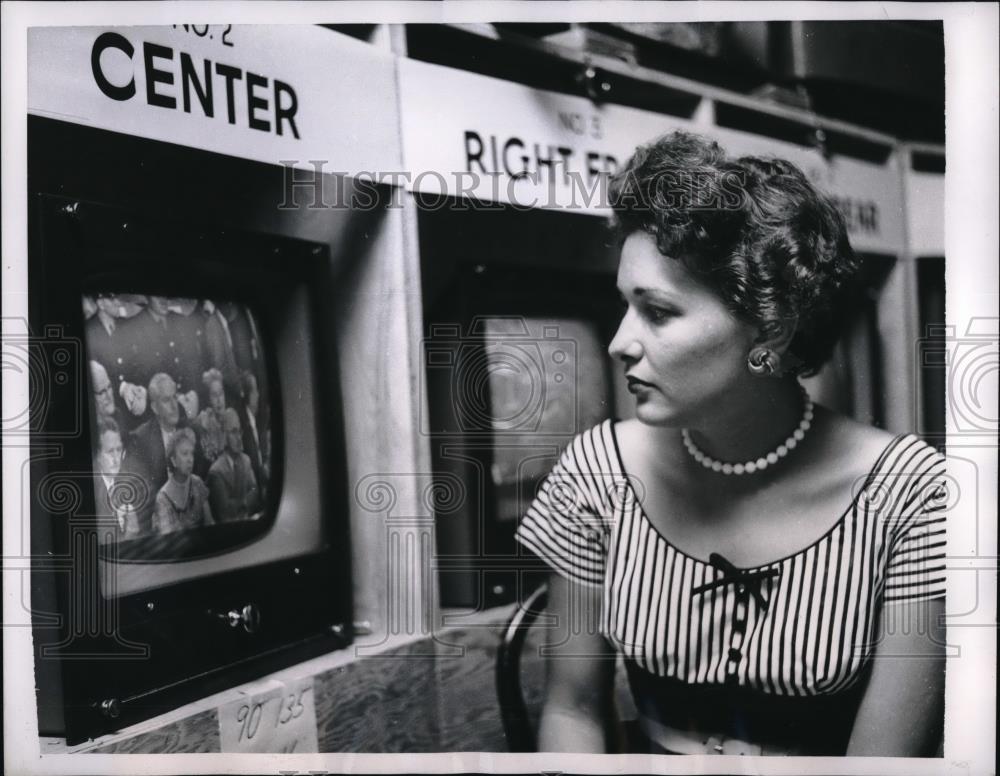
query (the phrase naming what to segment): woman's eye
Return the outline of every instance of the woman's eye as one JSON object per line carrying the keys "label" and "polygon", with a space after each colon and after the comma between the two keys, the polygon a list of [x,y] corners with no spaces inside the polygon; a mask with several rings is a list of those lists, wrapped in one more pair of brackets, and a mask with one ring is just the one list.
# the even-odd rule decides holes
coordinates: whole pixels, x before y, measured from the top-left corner
{"label": "woman's eye", "polygon": [[647,315],[651,321],[659,323],[659,322],[663,322],[674,316],[675,313],[671,310],[657,307],[649,307],[647,310]]}

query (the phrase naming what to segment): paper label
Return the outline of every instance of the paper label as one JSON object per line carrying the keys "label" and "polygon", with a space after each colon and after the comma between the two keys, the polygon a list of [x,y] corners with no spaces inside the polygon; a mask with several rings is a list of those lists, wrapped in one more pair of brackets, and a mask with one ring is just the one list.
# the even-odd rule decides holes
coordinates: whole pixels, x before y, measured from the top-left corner
{"label": "paper label", "polygon": [[221,751],[225,753],[314,753],[318,751],[317,728],[313,687],[313,679],[310,677],[286,683],[271,682],[259,691],[247,693],[245,697],[219,708]]}

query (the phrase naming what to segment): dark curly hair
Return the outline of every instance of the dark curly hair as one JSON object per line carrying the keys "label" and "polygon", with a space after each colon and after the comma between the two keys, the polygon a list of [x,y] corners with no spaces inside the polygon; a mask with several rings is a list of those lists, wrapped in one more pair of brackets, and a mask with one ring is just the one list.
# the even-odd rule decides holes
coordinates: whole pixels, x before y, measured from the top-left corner
{"label": "dark curly hair", "polygon": [[620,241],[638,230],[652,235],[662,255],[676,259],[714,291],[736,317],[771,332],[777,324],[795,324],[789,351],[798,361],[795,370],[802,375],[815,374],[831,354],[843,324],[844,314],[861,265],[850,245],[842,217],[831,200],[816,190],[798,167],[782,159],[748,156],[730,159],[716,142],[680,130],[638,148],[625,167],[610,180],[609,194]]}

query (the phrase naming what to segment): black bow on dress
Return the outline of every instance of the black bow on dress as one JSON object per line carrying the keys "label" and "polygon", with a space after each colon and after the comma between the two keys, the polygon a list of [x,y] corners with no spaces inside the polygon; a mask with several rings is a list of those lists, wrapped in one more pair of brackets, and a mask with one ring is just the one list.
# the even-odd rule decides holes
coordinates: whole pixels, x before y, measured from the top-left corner
{"label": "black bow on dress", "polygon": [[692,590],[692,595],[703,593],[718,587],[723,587],[730,584],[742,586],[752,594],[760,609],[765,612],[767,608],[767,601],[764,597],[761,587],[764,580],[778,576],[780,572],[775,568],[769,568],[757,570],[740,569],[719,553],[712,553],[709,558],[709,563],[714,567],[722,572],[722,576],[710,582],[700,585]]}

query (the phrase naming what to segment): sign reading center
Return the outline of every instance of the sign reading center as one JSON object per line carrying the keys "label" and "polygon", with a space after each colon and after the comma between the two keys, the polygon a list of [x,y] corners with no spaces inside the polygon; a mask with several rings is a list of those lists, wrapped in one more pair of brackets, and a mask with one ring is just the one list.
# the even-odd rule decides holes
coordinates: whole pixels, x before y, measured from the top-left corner
{"label": "sign reading center", "polygon": [[[179,109],[175,83],[180,82],[181,105],[184,112],[191,113],[195,97],[203,115],[213,119],[216,114],[216,95],[225,106],[225,114],[229,124],[237,124],[235,89],[238,81],[245,81],[246,98],[240,120],[251,129],[282,135],[287,128],[298,139],[300,135],[294,119],[299,105],[296,93],[289,84],[231,65],[199,57],[197,62],[189,53],[145,40],[142,44],[142,62],[145,79],[145,100],[148,105],[175,110]],[[121,85],[115,85],[104,70],[105,53],[117,51],[135,65],[135,47],[128,38],[117,32],[105,32],[96,38],[91,53],[91,67],[94,79],[101,92],[112,100],[127,101],[136,97],[137,91],[134,73]]]}
{"label": "sign reading center", "polygon": [[311,160],[323,160],[327,170],[355,176],[365,172],[402,169],[395,67],[391,53],[317,25],[172,24],[155,26],[103,27],[33,27],[28,30],[28,111],[35,116],[266,163],[314,170]]}

